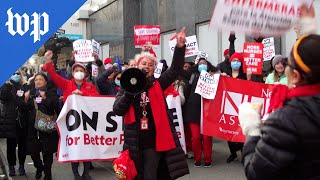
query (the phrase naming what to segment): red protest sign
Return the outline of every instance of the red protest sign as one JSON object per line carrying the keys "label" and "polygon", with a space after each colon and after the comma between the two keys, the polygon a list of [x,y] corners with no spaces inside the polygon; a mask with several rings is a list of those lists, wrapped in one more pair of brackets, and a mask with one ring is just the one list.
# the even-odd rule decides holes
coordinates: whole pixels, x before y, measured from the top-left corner
{"label": "red protest sign", "polygon": [[142,46],[146,44],[147,42],[151,42],[153,46],[154,45],[160,45],[160,26],[158,25],[135,25],[134,28],[134,45],[137,46]]}
{"label": "red protest sign", "polygon": [[244,55],[243,70],[245,74],[249,68],[250,70],[251,68],[252,74],[262,74],[263,58],[263,47],[264,47],[262,43],[245,42],[247,43],[244,43],[243,57]]}
{"label": "red protest sign", "polygon": [[227,77],[221,76],[219,80],[218,88],[216,94],[215,99],[211,100],[202,98],[202,113],[202,126],[203,134],[205,135],[217,137],[226,140],[234,142],[245,142],[245,135],[242,134],[242,130],[239,124],[238,117],[238,108],[240,104],[244,102],[259,103],[263,104],[262,112],[262,116],[266,116],[269,105],[271,95],[271,91],[272,85],[267,85],[262,83],[258,83],[250,81]]}

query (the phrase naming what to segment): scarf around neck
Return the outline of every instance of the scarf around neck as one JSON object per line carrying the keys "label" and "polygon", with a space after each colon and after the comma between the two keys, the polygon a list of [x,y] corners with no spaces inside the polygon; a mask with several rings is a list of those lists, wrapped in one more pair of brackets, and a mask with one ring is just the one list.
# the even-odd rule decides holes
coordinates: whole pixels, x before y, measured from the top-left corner
{"label": "scarf around neck", "polygon": [[280,84],[274,85],[273,90],[272,88],[272,93],[270,101],[270,105],[268,111],[269,114],[279,108],[281,108],[286,100],[291,99],[296,97],[313,96],[319,94],[320,94],[320,83],[317,84],[305,85],[289,90],[287,86],[285,85]]}
{"label": "scarf around neck", "polygon": [[[155,80],[155,83],[148,89],[148,93],[150,105],[152,110],[152,114],[154,119],[155,124],[156,138],[156,152],[167,151],[175,148],[176,146],[172,133],[170,126],[165,102],[162,89],[159,82]],[[125,124],[131,124],[136,122],[135,113],[133,105],[131,105],[129,109],[129,110],[125,116],[125,121],[124,119]]]}

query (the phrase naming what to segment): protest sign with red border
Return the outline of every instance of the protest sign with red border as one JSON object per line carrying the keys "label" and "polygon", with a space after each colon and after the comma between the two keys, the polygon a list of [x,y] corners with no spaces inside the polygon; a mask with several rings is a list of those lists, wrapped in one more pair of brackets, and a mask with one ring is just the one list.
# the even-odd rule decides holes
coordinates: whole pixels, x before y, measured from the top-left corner
{"label": "protest sign with red border", "polygon": [[89,40],[84,39],[80,39],[73,42],[73,48],[76,53],[74,54],[75,58],[75,61],[80,62],[90,62],[94,61],[94,57],[92,56],[93,50],[92,42]]}
{"label": "protest sign with red border", "polygon": [[243,58],[244,56],[243,68],[243,72],[247,74],[247,70],[251,70],[252,72],[252,74],[262,74],[263,58],[263,44],[261,43],[246,42],[245,44],[244,42]]}
{"label": "protest sign with red border", "polygon": [[200,95],[204,98],[209,99],[214,99],[215,97],[216,92],[220,76],[220,74],[216,74],[212,75],[209,73],[203,70],[202,70],[200,74],[198,82],[196,87],[195,92],[196,93]]}
{"label": "protest sign with red border", "polygon": [[275,51],[274,38],[272,37],[268,38],[263,39],[262,44],[264,45],[263,52],[263,59],[264,61],[268,61],[272,59],[275,55]]}
{"label": "protest sign with red border", "polygon": [[[186,37],[186,48],[185,57],[189,57],[193,56],[198,55],[199,50],[196,35],[192,35],[194,36],[190,36]],[[172,55],[174,54],[174,50],[177,43],[176,39],[176,35],[172,37],[169,42],[170,51]]]}
{"label": "protest sign with red border", "polygon": [[158,45],[160,45],[160,25],[135,25],[134,28],[134,45],[140,47],[144,45],[148,42],[151,42],[153,46]]}
{"label": "protest sign with red border", "polygon": [[217,137],[226,140],[234,142],[245,142],[245,135],[243,135],[238,119],[238,108],[240,104],[244,102],[259,103],[263,103],[262,114],[264,120],[267,116],[267,112],[269,105],[271,95],[271,91],[272,85],[267,85],[262,83],[258,83],[250,81],[227,77],[221,76],[219,80],[218,90],[216,94],[215,99],[211,100],[202,98],[202,133],[205,135]]}

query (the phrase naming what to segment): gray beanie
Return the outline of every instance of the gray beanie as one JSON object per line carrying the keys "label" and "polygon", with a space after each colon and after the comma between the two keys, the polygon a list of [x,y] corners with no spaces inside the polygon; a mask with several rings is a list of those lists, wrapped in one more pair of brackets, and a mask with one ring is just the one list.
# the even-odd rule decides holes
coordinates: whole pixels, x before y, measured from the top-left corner
{"label": "gray beanie", "polygon": [[281,55],[275,55],[272,59],[272,67],[274,68],[277,63],[283,61],[283,60],[285,57]]}

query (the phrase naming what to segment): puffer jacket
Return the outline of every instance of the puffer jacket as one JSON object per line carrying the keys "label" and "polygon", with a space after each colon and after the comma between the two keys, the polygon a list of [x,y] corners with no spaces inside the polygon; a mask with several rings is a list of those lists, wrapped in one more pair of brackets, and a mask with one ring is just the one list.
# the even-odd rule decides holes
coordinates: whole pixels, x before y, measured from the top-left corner
{"label": "puffer jacket", "polygon": [[200,74],[198,71],[196,71],[191,75],[190,81],[189,81],[187,87],[188,85],[190,89],[190,93],[188,96],[188,101],[186,101],[184,106],[183,113],[183,121],[186,123],[196,123],[200,124],[201,112],[201,97],[199,94],[195,93],[195,91]]}
{"label": "puffer jacket", "polygon": [[244,163],[246,175],[249,180],[274,180],[279,179],[299,180],[320,179],[320,110],[320,95],[315,96],[299,97],[293,98],[285,102],[284,106],[271,114],[261,129],[262,135],[261,137],[248,137],[243,150],[244,158]]}
{"label": "puffer jacket", "polygon": [[[67,80],[62,77],[56,73],[53,63],[46,63],[42,68],[47,71],[55,85],[61,89],[63,93],[64,96],[63,101],[65,102],[68,96],[71,95],[74,90],[78,89],[78,88],[73,77],[71,80]],[[80,88],[80,91],[83,93],[82,96],[95,96],[99,95],[99,94],[94,85],[90,83],[88,83],[84,78]]]}
{"label": "puffer jacket", "polygon": [[0,120],[0,138],[15,138],[17,134],[17,127],[24,128],[26,124],[25,121],[23,113],[27,112],[23,109],[23,105],[24,95],[22,97],[18,97],[16,93],[17,93],[17,90],[21,90],[25,92],[27,90],[27,86],[26,85],[22,85],[11,80],[10,80],[1,87],[0,94],[1,107]]}
{"label": "puffer jacket", "polygon": [[[36,90],[33,84],[31,89],[30,87],[30,98],[26,104],[24,105],[27,107],[28,111],[28,123],[27,146],[27,154],[31,154],[40,152],[41,151],[44,153],[53,153],[57,151],[58,143],[58,136],[57,132],[47,133],[39,131],[36,130],[34,126],[35,122],[36,115],[36,111],[34,102],[36,97]],[[57,112],[56,111],[58,104],[58,98],[55,87],[48,85],[47,86],[46,95],[46,99],[43,99],[41,103],[37,104],[40,111],[48,115],[52,115],[56,114],[58,116]]]}
{"label": "puffer jacket", "polygon": [[[158,179],[175,179],[179,177],[183,176],[189,173],[188,166],[181,146],[176,132],[173,124],[173,120],[168,111],[167,110],[167,114],[169,118],[169,122],[172,135],[173,135],[176,146],[174,149],[164,152],[163,155],[164,162],[160,162],[159,167],[161,167],[161,172],[158,171]],[[124,136],[124,143],[123,150],[129,149],[130,156],[133,160],[137,169],[138,175],[135,179],[138,180],[143,180],[143,163],[139,149],[139,120],[134,123],[125,125]],[[183,65],[184,61],[185,48],[178,48],[176,47],[173,58],[172,64],[170,68],[162,74],[158,80],[157,80],[161,86],[162,89],[165,89],[171,85],[177,77],[182,70]],[[135,118],[138,119],[140,112],[139,114],[140,95],[134,96],[136,97],[125,95],[124,89],[120,89],[119,93],[117,95],[113,108],[114,113],[121,116],[125,115],[128,111],[131,104],[133,104],[135,111]],[[156,78],[152,77],[153,78],[148,78],[148,87],[152,85]]]}

